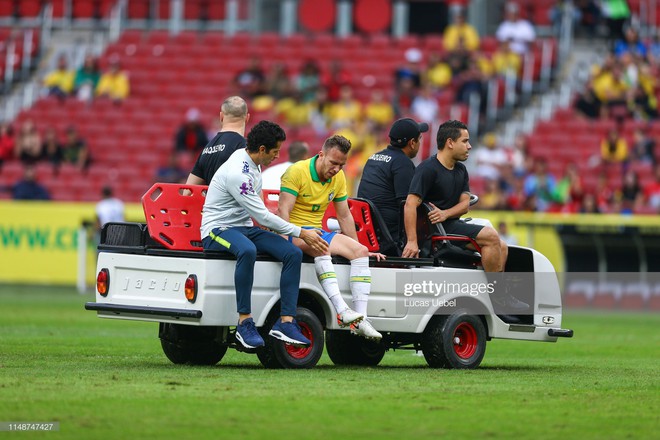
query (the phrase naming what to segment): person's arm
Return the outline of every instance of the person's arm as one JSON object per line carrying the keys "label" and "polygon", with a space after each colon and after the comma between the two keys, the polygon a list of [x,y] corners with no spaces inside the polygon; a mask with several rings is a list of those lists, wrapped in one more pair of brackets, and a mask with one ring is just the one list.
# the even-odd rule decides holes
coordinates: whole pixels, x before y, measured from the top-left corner
{"label": "person's arm", "polygon": [[417,208],[422,204],[422,198],[416,194],[408,194],[404,208],[404,224],[407,240],[407,242],[402,253],[402,257],[409,258],[418,258],[419,254],[419,249],[417,239],[417,233],[416,229],[417,221]]}
{"label": "person's arm", "polygon": [[195,175],[191,173],[190,173],[187,178],[186,185],[206,185],[207,183],[204,179]]}
{"label": "person's arm", "polygon": [[410,186],[415,170],[414,166],[410,160],[408,163],[399,163],[394,165],[392,171],[393,172],[394,196],[399,203],[406,199],[409,192]]}
{"label": "person's arm", "polygon": [[[315,230],[301,229],[299,237],[309,246],[322,253],[326,253],[329,244],[320,237],[321,231]],[[277,215],[284,221],[288,222],[289,218],[297,197],[290,193],[282,191],[279,196],[278,209]]]}
{"label": "person's arm", "polygon": [[337,220],[340,226],[342,234],[347,236],[355,240],[355,241],[359,241],[357,236],[357,232],[355,226],[355,222],[349,208],[348,203],[346,199],[341,201],[337,201],[333,202],[337,216]]}
{"label": "person's arm", "polygon": [[458,203],[449,209],[442,210],[431,203],[428,203],[434,208],[429,214],[429,218],[432,224],[441,223],[452,218],[459,218],[469,211],[469,204],[470,196],[469,192],[463,192],[460,197]]}

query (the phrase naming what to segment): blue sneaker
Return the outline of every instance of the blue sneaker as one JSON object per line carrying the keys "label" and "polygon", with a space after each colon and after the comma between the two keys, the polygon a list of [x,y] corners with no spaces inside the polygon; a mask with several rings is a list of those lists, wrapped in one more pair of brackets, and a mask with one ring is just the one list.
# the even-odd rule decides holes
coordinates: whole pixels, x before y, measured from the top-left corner
{"label": "blue sneaker", "polygon": [[286,343],[299,346],[310,346],[312,342],[302,334],[300,327],[295,320],[291,322],[282,322],[278,319],[269,333],[269,335]]}
{"label": "blue sneaker", "polygon": [[236,328],[236,339],[245,347],[251,349],[264,346],[265,345],[264,341],[258,332],[252,318],[246,318],[243,322],[238,324]]}

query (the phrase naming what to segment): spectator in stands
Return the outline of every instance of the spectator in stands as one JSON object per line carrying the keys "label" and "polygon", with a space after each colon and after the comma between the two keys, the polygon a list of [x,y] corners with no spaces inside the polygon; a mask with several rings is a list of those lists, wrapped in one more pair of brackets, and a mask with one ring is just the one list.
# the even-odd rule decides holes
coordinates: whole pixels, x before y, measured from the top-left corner
{"label": "spectator in stands", "polygon": [[652,137],[647,134],[645,129],[638,127],[633,130],[633,143],[630,154],[632,160],[642,162],[651,163],[655,164],[657,160],[655,154],[656,141]]}
{"label": "spectator in stands", "polygon": [[603,164],[623,164],[624,168],[626,167],[629,155],[627,141],[622,137],[617,129],[612,129],[608,131],[606,138],[601,140],[601,160]]}
{"label": "spectator in stands", "polygon": [[660,164],[656,164],[654,168],[654,181],[647,183],[644,187],[644,196],[646,204],[649,208],[657,213],[660,213]]}
{"label": "spectator in stands", "polygon": [[200,121],[200,111],[196,108],[189,108],[186,113],[185,117],[185,121],[178,130],[175,137],[175,151],[182,152],[187,152],[191,154],[197,154],[208,142],[208,140],[205,129]]}
{"label": "spectator in stands", "polygon": [[501,41],[497,50],[492,55],[492,62],[494,73],[501,76],[508,76],[519,77],[519,73],[521,72],[522,60],[519,54],[512,51],[510,47],[510,43],[507,41]]}
{"label": "spectator in stands", "polygon": [[406,63],[395,70],[395,87],[401,87],[401,83],[406,79],[411,79],[415,88],[418,89],[421,85],[421,73],[422,75],[421,63],[423,58],[423,54],[421,50],[417,48],[410,48],[405,51],[404,55]]}
{"label": "spectator in stands", "polygon": [[123,222],[125,219],[125,207],[123,202],[119,199],[113,196],[113,189],[109,186],[104,186],[101,192],[102,200],[97,203],[95,208],[96,216],[96,222],[97,230],[100,231],[105,224],[111,222]]}
{"label": "spectator in stands", "polygon": [[593,81],[593,90],[600,103],[600,114],[601,118],[605,118],[612,117],[620,120],[629,117],[628,101],[627,103],[629,89],[629,85],[624,79],[621,65],[614,61],[612,65],[603,65],[603,69],[597,73]]}
{"label": "spectator in stands", "polygon": [[645,120],[658,118],[658,100],[656,94],[656,88],[657,80],[650,66],[646,63],[640,62],[639,67],[638,76],[636,84],[629,90],[628,101],[631,112],[637,119]]}
{"label": "spectator in stands", "polygon": [[501,239],[508,245],[518,245],[518,238],[514,235],[509,233],[508,224],[504,221],[500,221],[498,224],[498,233]]}
{"label": "spectator in stands", "polygon": [[53,127],[48,127],[45,132],[42,147],[42,159],[52,164],[55,176],[59,173],[60,166],[64,159],[63,147],[58,137],[56,129]]}
{"label": "spectator in stands", "polygon": [[78,99],[82,101],[90,101],[93,97],[100,78],[100,73],[97,59],[91,55],[87,55],[82,66],[76,71],[74,82],[74,91]]}
{"label": "spectator in stands", "polygon": [[396,89],[393,98],[393,105],[394,113],[396,118],[402,118],[411,115],[411,106],[414,99],[417,95],[417,89],[416,89],[412,78],[403,78]]}
{"label": "spectator in stands", "polygon": [[534,42],[536,38],[536,33],[532,24],[527,20],[520,17],[520,8],[518,4],[510,2],[505,5],[505,18],[498,27],[496,34],[498,41],[508,41],[512,51],[518,54],[523,55],[529,51],[530,44]]}
{"label": "spectator in stands", "polygon": [[309,155],[309,145],[303,141],[294,141],[289,145],[288,152],[288,161],[276,165],[270,166],[262,172],[262,189],[280,190],[282,176],[289,166],[301,160],[307,159]]}
{"label": "spectator in stands", "polygon": [[636,60],[643,60],[647,58],[647,48],[640,38],[637,29],[629,25],[624,32],[624,38],[620,39],[615,42],[614,52],[617,58],[618,58],[627,53],[632,55]]}
{"label": "spectator in stands", "polygon": [[601,6],[602,16],[606,19],[609,30],[609,36],[612,41],[620,40],[625,38],[624,29],[626,22],[630,19],[631,13],[627,0],[601,0]]}
{"label": "spectator in stands", "polygon": [[295,88],[301,95],[301,100],[304,102],[313,102],[317,96],[317,91],[321,85],[321,76],[319,67],[315,60],[309,58],[302,66],[299,73],[295,79]]}
{"label": "spectator in stands", "polygon": [[21,160],[26,165],[30,165],[34,164],[42,158],[42,150],[41,137],[34,123],[31,119],[29,119],[23,122],[15,142],[15,156]]}
{"label": "spectator in stands", "polygon": [[479,34],[473,26],[466,22],[465,17],[465,11],[462,9],[458,9],[452,14],[453,22],[446,27],[443,34],[443,47],[447,52],[455,49],[459,40],[462,40],[466,49],[470,51],[478,50],[480,43]]}
{"label": "spectator in stands", "polygon": [[596,196],[592,192],[587,192],[584,196],[579,207],[578,212],[582,214],[599,214],[603,212],[600,208],[597,202]]}
{"label": "spectator in stands", "polygon": [[341,89],[345,86],[350,85],[351,76],[343,67],[340,60],[335,59],[331,61],[327,72],[322,77],[322,84],[325,88],[327,92],[327,97],[329,101],[333,103],[339,101]]}
{"label": "spectator in stands", "polygon": [[329,99],[327,90],[323,85],[317,89],[315,100],[310,102],[310,121],[316,133],[319,137],[324,137],[328,134],[329,126],[329,122],[333,104]]}
{"label": "spectator in stands", "polygon": [[234,79],[234,84],[239,93],[240,96],[245,96],[251,98],[265,94],[266,78],[259,57],[253,56],[250,60],[248,66],[244,69],[238,72]]}
{"label": "spectator in stands", "polygon": [[181,153],[173,152],[168,156],[166,164],[158,168],[156,172],[155,179],[156,182],[169,183],[185,183],[188,176],[188,172],[184,168],[180,166],[180,161]]}
{"label": "spectator in stands", "polygon": [[312,106],[308,103],[302,101],[301,93],[295,92],[290,96],[280,100],[276,105],[274,111],[277,116],[282,118],[289,128],[296,128],[308,125],[310,123]]}
{"label": "spectator in stands", "polygon": [[374,89],[371,93],[370,101],[366,104],[364,112],[367,124],[369,124],[371,129],[377,131],[381,131],[393,121],[394,117],[394,110],[391,103],[385,100],[385,95],[382,89]]}
{"label": "spectator in stands", "polygon": [[621,213],[629,214],[639,211],[643,204],[644,196],[639,180],[639,177],[636,171],[629,169],[623,174],[623,182],[617,198],[621,201]]}
{"label": "spectator in stands", "polygon": [[477,58],[472,58],[469,62],[467,70],[463,72],[456,78],[455,82],[457,85],[456,102],[462,103],[466,105],[471,105],[470,99],[473,94],[479,97],[479,108],[482,113],[486,107],[486,85],[487,77],[481,67]]}
{"label": "spectator in stands", "polygon": [[[370,200],[378,210],[387,226],[394,243],[398,245],[401,230],[404,226],[400,224],[400,213],[401,205],[406,199],[415,168],[412,159],[416,157],[420,150],[423,133],[429,131],[429,125],[425,123],[419,123],[409,117],[393,122],[389,132],[389,145],[384,149],[370,156],[364,165],[362,176],[357,193],[358,197]],[[395,249],[380,249],[387,255],[399,255],[399,251]]]}
{"label": "spectator in stands", "polygon": [[610,207],[614,199],[614,193],[610,185],[608,177],[606,173],[599,173],[597,178],[595,191],[594,192],[596,199],[596,205],[599,212],[606,213],[610,212]]}
{"label": "spectator in stands", "polygon": [[506,209],[506,195],[503,193],[497,180],[489,178],[485,180],[484,192],[479,195],[479,208],[486,210],[499,210]]}
{"label": "spectator in stands", "polygon": [[244,138],[245,128],[250,117],[245,100],[238,96],[232,96],[225,99],[221,106],[219,117],[223,129],[212,139],[208,142],[206,146],[201,152],[192,170],[187,179],[186,183],[190,185],[208,185],[216,172],[225,161],[237,150],[245,148],[246,143]]}
{"label": "spectator in stands", "polygon": [[553,198],[555,201],[564,205],[563,212],[577,212],[581,205],[585,190],[582,178],[576,163],[570,162],[566,167],[564,176],[557,182]]}
{"label": "spectator in stands", "polygon": [[74,78],[75,72],[74,72],[68,68],[67,56],[63,55],[59,59],[57,68],[45,76],[43,83],[47,89],[49,94],[63,100],[72,93],[74,85]]}
{"label": "spectator in stands", "polygon": [[15,139],[12,127],[10,123],[6,122],[0,122],[0,172],[4,161],[9,161],[15,157]]}
{"label": "spectator in stands", "polygon": [[475,166],[474,175],[499,182],[501,177],[501,171],[504,166],[509,160],[505,151],[498,144],[497,136],[493,133],[486,133],[483,138],[483,142],[472,155]]}
{"label": "spectator in stands", "polygon": [[411,109],[413,117],[420,120],[434,121],[438,119],[440,108],[432,87],[430,84],[424,84],[411,104]]}
{"label": "spectator in stands", "polygon": [[346,85],[341,88],[339,100],[333,104],[330,113],[330,126],[336,129],[349,126],[355,121],[360,119],[362,116],[362,104],[353,97],[353,90],[351,86]]}
{"label": "spectator in stands", "polygon": [[447,52],[445,56],[445,62],[450,68],[452,73],[452,77],[456,77],[468,70],[470,62],[474,55],[465,47],[464,42],[461,38],[459,38],[456,45],[452,50]]}
{"label": "spectator in stands", "polygon": [[552,25],[555,36],[560,37],[561,33],[564,14],[571,14],[572,21],[574,26],[580,24],[582,19],[582,10],[574,5],[575,2],[570,2],[567,0],[557,0],[553,6],[548,11],[548,16]]}
{"label": "spectator in stands", "polygon": [[595,36],[599,25],[601,21],[601,11],[599,5],[596,0],[578,0],[574,2],[575,6],[579,11],[581,17],[580,22],[580,26],[586,30],[589,36]]}
{"label": "spectator in stands", "polygon": [[289,74],[286,65],[280,61],[273,64],[272,69],[266,80],[266,93],[276,100],[282,99],[291,96],[293,88]]}
{"label": "spectator in stands", "polygon": [[437,54],[431,54],[429,58],[428,67],[425,73],[425,79],[427,83],[431,84],[435,91],[442,90],[451,84],[452,76],[452,71],[449,65],[441,59],[441,57]]}
{"label": "spectator in stands", "polygon": [[77,130],[74,126],[70,126],[66,129],[65,136],[65,140],[63,148],[64,161],[74,165],[81,171],[86,172],[92,160],[87,143],[79,134]]}
{"label": "spectator in stands", "polygon": [[524,183],[524,191],[527,198],[534,198],[535,206],[535,211],[546,212],[554,201],[554,196],[556,181],[554,176],[548,171],[547,160],[540,157],[535,159],[533,172],[526,177]]}
{"label": "spectator in stands", "polygon": [[50,195],[47,189],[36,180],[36,171],[33,165],[27,165],[24,169],[23,177],[12,186],[12,197],[16,200],[50,200]]}
{"label": "spectator in stands", "polygon": [[121,70],[119,60],[115,59],[110,62],[108,71],[101,75],[100,79],[96,88],[96,97],[106,97],[110,99],[115,103],[120,103],[129,97],[130,87],[128,75],[125,71]]}

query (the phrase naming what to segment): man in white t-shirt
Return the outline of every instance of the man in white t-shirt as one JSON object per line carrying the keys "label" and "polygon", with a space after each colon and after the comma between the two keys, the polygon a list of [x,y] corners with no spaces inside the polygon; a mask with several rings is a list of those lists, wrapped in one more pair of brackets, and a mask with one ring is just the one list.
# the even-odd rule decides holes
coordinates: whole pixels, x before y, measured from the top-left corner
{"label": "man in white t-shirt", "polygon": [[529,45],[535,40],[536,36],[534,27],[529,21],[524,19],[519,16],[519,5],[511,2],[506,4],[505,9],[505,19],[499,26],[496,32],[496,36],[498,41],[502,42],[506,41],[510,42],[510,50],[522,56],[529,51]]}
{"label": "man in white t-shirt", "polygon": [[294,141],[289,146],[288,150],[289,160],[285,162],[269,167],[262,173],[262,189],[280,190],[281,178],[290,165],[301,160],[307,159],[309,154],[309,147],[307,143],[303,141]]}
{"label": "man in white t-shirt", "polygon": [[97,227],[99,231],[107,222],[123,222],[125,218],[125,211],[124,204],[120,199],[113,197],[113,191],[111,187],[105,186],[102,190],[102,195],[103,199],[97,203],[96,207]]}

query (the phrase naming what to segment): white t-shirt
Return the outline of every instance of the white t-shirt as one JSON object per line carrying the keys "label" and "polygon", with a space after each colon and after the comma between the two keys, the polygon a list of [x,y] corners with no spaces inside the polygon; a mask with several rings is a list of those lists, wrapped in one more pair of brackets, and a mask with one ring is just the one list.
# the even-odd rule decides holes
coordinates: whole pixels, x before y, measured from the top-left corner
{"label": "white t-shirt", "polygon": [[536,36],[533,25],[528,20],[520,19],[514,22],[510,21],[503,21],[499,26],[496,32],[496,36],[499,41],[509,41],[511,50],[516,53],[522,55],[528,52],[528,45],[535,40]]}
{"label": "white t-shirt", "polygon": [[109,222],[124,222],[124,203],[120,200],[116,198],[106,198],[97,203],[96,208],[96,214],[101,227]]}
{"label": "white t-shirt", "polygon": [[288,161],[269,167],[263,171],[262,176],[262,189],[279,190],[281,185],[281,178],[284,173],[293,162]]}
{"label": "white t-shirt", "polygon": [[490,149],[485,146],[480,146],[473,156],[475,163],[475,174],[488,179],[497,180],[500,176],[500,167],[506,164],[508,161],[507,155],[502,149],[498,148]]}

